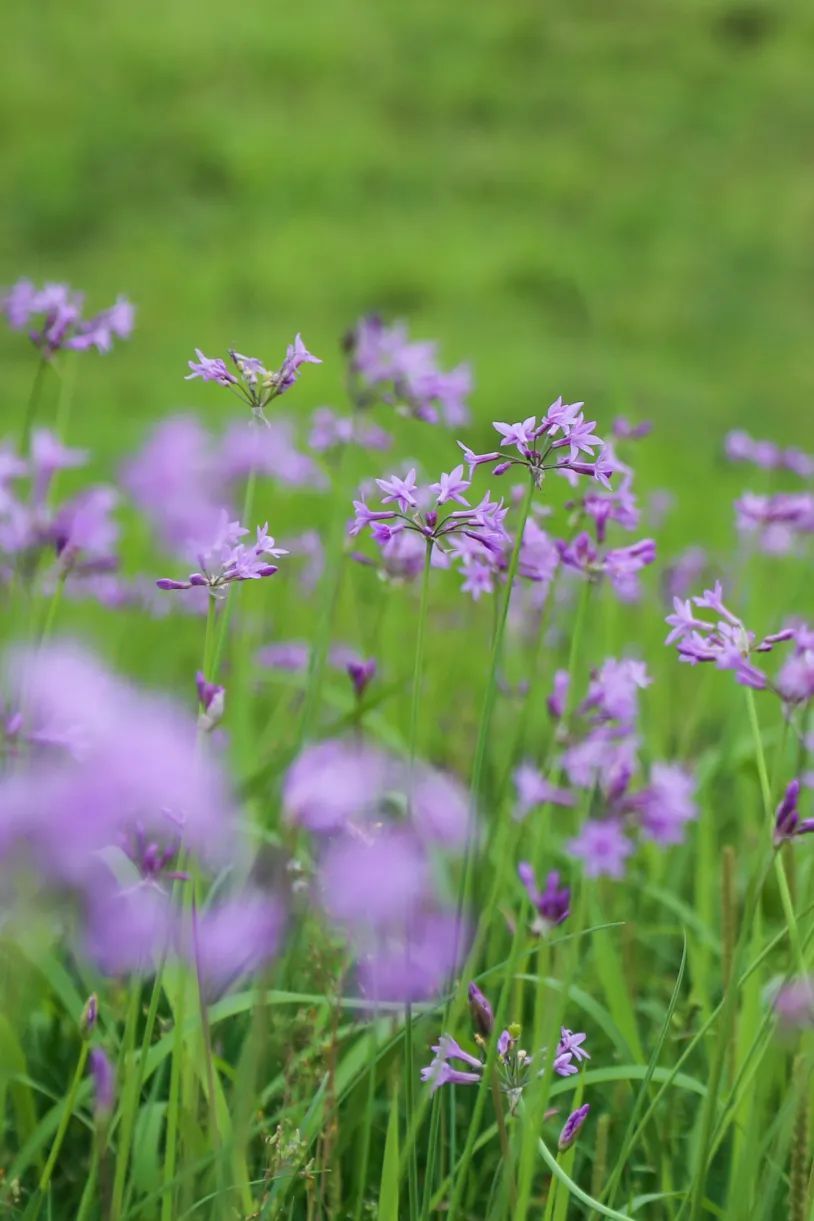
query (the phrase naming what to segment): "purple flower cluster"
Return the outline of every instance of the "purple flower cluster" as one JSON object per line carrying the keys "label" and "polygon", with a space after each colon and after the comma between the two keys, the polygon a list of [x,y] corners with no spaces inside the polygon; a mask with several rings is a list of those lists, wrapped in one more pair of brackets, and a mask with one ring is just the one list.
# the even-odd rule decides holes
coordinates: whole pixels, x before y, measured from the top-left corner
{"label": "purple flower cluster", "polygon": [[361,319],[346,338],[345,346],[349,357],[352,396],[359,407],[367,407],[381,401],[417,419],[434,424],[441,420],[451,428],[468,423],[469,413],[465,400],[472,387],[471,369],[465,363],[450,371],[441,371],[437,361],[437,343],[429,341],[410,341],[405,324],[385,325],[378,316],[370,315]]}
{"label": "purple flower cluster", "polygon": [[529,898],[537,913],[533,930],[540,933],[546,933],[564,922],[570,914],[570,887],[560,885],[560,874],[555,870],[548,874],[545,890],[539,890],[532,865],[527,862],[521,862],[518,866],[518,875],[526,890]]}
{"label": "purple flower cluster", "polygon": [[[523,1093],[534,1077],[539,1077],[549,1068],[562,1078],[577,1075],[581,1062],[591,1059],[585,1047],[586,1034],[563,1027],[560,1033],[560,1040],[550,1061],[546,1047],[533,1055],[518,1045],[521,1032],[519,1025],[512,1025],[500,1033],[496,1041],[496,1065],[502,1091],[506,1096],[510,1112],[515,1111]],[[481,1054],[475,1055],[467,1051],[450,1034],[442,1034],[431,1048],[434,1054],[430,1064],[421,1070],[421,1080],[429,1085],[431,1094],[446,1084],[476,1085],[480,1083],[485,1065],[488,1041],[495,1036],[492,1007],[474,983],[469,985],[470,1003],[474,993],[478,1006],[473,1012],[476,1030],[475,1040]],[[484,1028],[484,1016],[489,1028]],[[466,1068],[455,1067],[456,1062]]]}
{"label": "purple flower cluster", "polygon": [[[5,877],[24,871],[53,893],[72,897],[81,950],[108,973],[150,972],[165,955],[201,959],[206,985],[218,988],[274,954],[282,926],[282,908],[272,896],[241,896],[239,903],[223,896],[199,919],[199,955],[193,956],[187,925],[173,896],[173,885],[187,879],[183,861],[197,858],[199,870],[236,863],[242,850],[229,789],[219,766],[197,742],[194,718],[161,697],[137,689],[108,671],[87,651],[64,644],[14,655],[8,660],[3,686],[16,697],[15,764],[0,779],[3,825],[0,834],[0,871]],[[202,697],[211,711],[218,690],[204,684]]]}
{"label": "purple flower cluster", "polygon": [[[610,658],[591,675],[586,695],[568,726],[561,726],[560,739],[564,745],[558,765],[570,787],[554,784],[527,762],[515,770],[516,817],[525,817],[532,809],[546,805],[574,806],[579,790],[593,794],[594,811],[566,846],[569,853],[582,860],[587,876],[623,877],[628,859],[636,849],[633,834],[664,847],[682,842],[685,824],[696,817],[693,776],[681,766],[657,761],[651,763],[643,783],[637,789],[632,782],[639,766],[640,737],[637,729],[639,693],[652,682],[643,661]],[[520,876],[541,916],[550,922],[552,916],[567,910],[568,902],[556,875],[551,876],[545,892],[539,892],[528,865],[520,866]],[[559,723],[564,715],[568,684],[566,672],[558,672],[548,710]]]}
{"label": "purple flower cluster", "polygon": [[383,568],[391,575],[412,577],[422,570],[428,547],[434,567],[447,568],[457,563],[464,577],[463,589],[477,597],[486,587],[491,588],[491,574],[504,559],[508,538],[504,524],[507,511],[502,501],[493,501],[487,492],[477,506],[471,507],[466,497],[470,484],[460,464],[450,472],[442,474],[437,482],[425,487],[418,485],[415,467],[403,477],[395,476],[375,480],[381,495],[381,507],[372,510],[364,497],[354,501],[354,518],[347,531],[353,537],[367,528],[379,548]]}
{"label": "purple flower cluster", "polygon": [[321,407],[314,412],[308,442],[309,448],[316,453],[327,453],[347,445],[354,444],[371,451],[385,451],[391,447],[392,439],[390,435],[376,425],[357,417],[340,416],[328,407]]}
{"label": "purple flower cluster", "polygon": [[731,461],[751,463],[765,470],[784,470],[806,479],[814,477],[814,457],[794,447],[782,448],[767,440],[755,440],[742,430],[735,430],[727,434],[724,445],[726,457]]}
{"label": "purple flower cluster", "polygon": [[756,538],[760,549],[766,553],[779,555],[791,553],[800,537],[814,533],[814,494],[803,492],[768,495],[745,494],[735,502],[737,528],[743,536]]}
{"label": "purple flower cluster", "polygon": [[288,771],[282,792],[287,822],[313,832],[318,846],[314,893],[327,918],[344,931],[357,961],[357,975],[361,991],[372,1002],[420,999],[439,992],[465,949],[465,936],[455,913],[443,904],[437,882],[442,853],[461,854],[467,842],[470,819],[467,793],[456,779],[422,763],[413,765],[363,740],[327,740],[305,749]]}
{"label": "purple flower cluster", "polygon": [[265,410],[271,402],[292,387],[299,376],[299,371],[304,364],[322,364],[321,360],[308,351],[301,337],[298,333],[292,344],[288,345],[284,359],[278,370],[267,370],[259,359],[246,356],[230,348],[228,355],[236,372],[232,372],[222,358],[209,358],[196,348],[196,360],[187,362],[191,372],[187,375],[186,380],[200,379],[207,382],[215,382],[230,389],[249,406],[254,417],[267,423]]}
{"label": "purple flower cluster", "polygon": [[111,350],[114,338],[125,339],[132,333],[134,321],[134,307],[121,295],[114,305],[87,319],[82,318],[83,295],[64,284],[49,283],[38,289],[30,280],[22,279],[0,295],[0,307],[12,329],[23,330],[37,320],[28,336],[47,358],[60,350],[66,349],[82,351],[93,347],[104,354]]}
{"label": "purple flower cluster", "polygon": [[268,526],[257,527],[254,542],[248,545],[241,541],[250,532],[236,521],[230,521],[224,509],[213,537],[209,543],[198,551],[197,558],[199,569],[183,580],[163,578],[156,581],[157,587],[163,590],[186,590],[194,587],[206,588],[211,596],[223,596],[230,583],[256,580],[274,575],[278,570],[277,566],[268,562],[270,557],[276,559],[288,553],[276,545],[274,539],[268,535]]}
{"label": "purple flower cluster", "polygon": [[67,448],[50,432],[40,429],[32,434],[28,459],[24,460],[8,447],[0,450],[0,580],[9,578],[11,572],[33,573],[47,552],[56,557],[58,575],[91,576],[115,570],[119,564],[115,552],[119,531],[112,514],[119,500],[116,492],[106,485],[90,486],[57,506],[52,503],[53,480],[57,473],[84,465],[89,457],[85,452]]}
{"label": "purple flower cluster", "polygon": [[[768,685],[767,675],[751,661],[753,653],[770,653],[776,644],[795,639],[795,629],[788,628],[767,636],[758,642],[756,635],[722,602],[723,590],[720,582],[716,581],[713,588],[686,600],[674,598],[674,612],[665,619],[671,629],[666,639],[665,644],[676,644],[680,660],[694,666],[701,662],[713,662],[719,670],[733,670],[739,683],[757,689],[765,689]],[[698,610],[710,611],[719,618],[711,622],[698,616]]]}
{"label": "purple flower cluster", "polygon": [[234,507],[239,498],[238,489],[252,471],[260,477],[270,478],[286,486],[323,490],[328,484],[316,461],[297,448],[292,422],[276,416],[266,428],[242,421],[231,423],[219,437],[212,436],[192,414],[168,417],[154,428],[139,452],[124,465],[121,474],[122,483],[140,510],[144,513],[163,546],[173,553],[188,553],[190,545],[215,532],[224,507]]}
{"label": "purple flower cluster", "polygon": [[575,486],[580,475],[596,479],[605,487],[610,488],[609,476],[616,470],[611,452],[593,431],[597,422],[585,420],[582,403],[567,404],[559,397],[539,421],[534,415],[516,423],[493,422],[493,427],[501,437],[501,451],[510,446],[515,453],[496,451],[479,454],[463,443],[458,442],[471,472],[480,465],[491,465],[493,475],[501,475],[515,466],[525,467],[541,489],[546,472],[555,471],[566,477]]}

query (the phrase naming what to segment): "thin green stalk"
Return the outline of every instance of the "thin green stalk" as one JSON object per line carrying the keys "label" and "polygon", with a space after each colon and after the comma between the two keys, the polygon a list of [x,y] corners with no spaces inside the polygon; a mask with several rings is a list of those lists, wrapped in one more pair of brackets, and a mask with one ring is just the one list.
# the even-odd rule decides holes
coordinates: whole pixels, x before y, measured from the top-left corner
{"label": "thin green stalk", "polygon": [[[467,837],[457,901],[457,927],[461,925],[463,914],[470,902],[473,878],[477,819],[486,757],[497,690],[497,677],[502,655],[502,649],[511,596],[518,569],[522,541],[531,506],[535,485],[530,476],[523,501],[508,568],[506,588],[492,648],[474,755],[470,787],[470,805]],[[481,930],[488,929],[497,900],[497,888],[493,886],[489,902],[482,914],[466,966],[466,973],[469,973],[483,935]],[[462,998],[453,996],[446,1014],[446,1026],[450,1025],[463,1003]],[[496,877],[502,876],[502,860],[497,862]]]}
{"label": "thin green stalk", "polygon": [[64,1103],[60,1120],[47,1160],[38,1184],[39,1190],[43,1196],[48,1189],[54,1170],[73,1111],[77,1093],[83,1077],[89,1052],[89,1043],[83,1039],[74,1074]]}
{"label": "thin green stalk", "polygon": [[586,1193],[569,1176],[560,1165],[557,1159],[548,1148],[541,1137],[538,1142],[538,1146],[543,1159],[554,1177],[576,1200],[603,1216],[620,1221],[631,1221],[629,1214],[622,1213],[603,1204]]}
{"label": "thin green stalk", "polygon": [[68,571],[61,569],[56,581],[54,589],[48,602],[42,626],[38,635],[38,647],[44,646],[49,640],[61,602]]}
{"label": "thin green stalk", "polygon": [[175,1028],[171,1061],[169,1096],[167,1106],[167,1120],[163,1184],[163,1193],[161,1203],[161,1221],[174,1221],[174,1187],[177,1150],[177,1141],[180,1101],[180,1088],[183,1053],[183,1028],[185,1012],[186,980],[179,972],[180,986],[177,1011],[174,1015]]}
{"label": "thin green stalk", "polygon": [[[770,786],[767,766],[753,692],[750,687],[745,687],[746,699],[764,808],[764,813],[768,834],[772,836],[774,828],[774,819]],[[799,929],[796,918],[782,855],[776,850],[773,857],[773,864],[789,936],[791,950],[801,975],[805,975],[806,969]]]}
{"label": "thin green stalk", "polygon": [[222,1212],[223,1167],[222,1145],[217,1113],[217,1102],[214,1058],[208,1013],[203,988],[198,933],[197,911],[194,894],[192,900],[191,921],[196,987],[203,1044],[207,1086],[210,1131],[209,1136],[214,1148],[216,1177],[218,1196],[217,1216]]}
{"label": "thin green stalk", "polygon": [[20,451],[23,456],[27,453],[29,446],[31,433],[38,406],[45,369],[48,363],[43,354],[38,362],[22,422],[20,437]]}
{"label": "thin green stalk", "polygon": [[412,680],[410,726],[409,734],[410,768],[412,773],[417,753],[417,744],[423,680],[424,658],[428,604],[428,596],[433,544],[432,540],[427,540],[423,567]]}
{"label": "thin green stalk", "polygon": [[368,1085],[358,1172],[358,1182],[354,1212],[354,1221],[361,1221],[367,1184],[373,1111],[374,1112],[377,1069],[378,1017],[375,1012],[371,1028],[373,1037],[367,1072]]}
{"label": "thin green stalk", "polygon": [[141,992],[141,981],[136,976],[131,983],[131,992],[119,1060],[119,1079],[125,1083],[120,1122],[120,1135],[117,1152],[112,1195],[111,1214],[113,1221],[117,1221],[121,1214],[132,1138],[138,1106],[139,1096],[135,1089],[136,1069],[133,1063],[136,1031]]}
{"label": "thin green stalk", "polygon": [[[412,691],[409,738],[411,787],[416,756],[423,678],[427,612],[433,541],[428,539],[426,545],[421,587],[412,681]],[[411,1221],[417,1217],[419,1208],[415,1105],[412,1008],[409,1002],[405,1007],[405,1032],[404,1049],[405,1071],[405,1100],[406,1120],[409,1143],[408,1156],[408,1198]]]}
{"label": "thin green stalk", "polygon": [[341,449],[336,471],[336,483],[341,501],[339,510],[331,513],[331,526],[326,551],[326,568],[323,588],[320,592],[320,605],[322,609],[310,655],[307,679],[298,736],[298,746],[302,747],[309,738],[318,711],[334,616],[339,600],[345,567],[344,545],[346,528],[344,508],[345,494],[345,475],[349,445]]}
{"label": "thin green stalk", "polygon": [[[232,584],[228,589],[216,643],[214,647],[214,653],[210,655],[208,664],[211,670],[205,669],[204,673],[207,680],[213,682],[220,667],[227,638],[231,619],[235,591]],[[241,519],[241,525],[247,529],[251,529],[249,522],[252,516],[256,485],[256,469],[252,463],[246,482]],[[210,595],[210,607],[213,600]],[[253,422],[251,427],[255,426]]]}

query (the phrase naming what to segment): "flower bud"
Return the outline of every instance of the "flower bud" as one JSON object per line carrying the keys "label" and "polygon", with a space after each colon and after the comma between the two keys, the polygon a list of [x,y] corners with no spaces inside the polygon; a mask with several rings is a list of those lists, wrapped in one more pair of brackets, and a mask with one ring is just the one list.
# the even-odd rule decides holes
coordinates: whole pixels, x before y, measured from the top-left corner
{"label": "flower bud", "polygon": [[590,1105],[585,1104],[569,1115],[563,1127],[558,1142],[558,1148],[561,1152],[567,1150],[574,1142],[589,1113]]}
{"label": "flower bud", "polygon": [[98,1018],[98,1000],[96,994],[94,993],[89,996],[83,1009],[79,1022],[79,1027],[81,1036],[84,1040],[88,1040],[91,1036],[96,1026]]}
{"label": "flower bud", "polygon": [[469,1005],[473,1021],[477,1031],[486,1038],[490,1035],[494,1025],[494,1016],[491,1004],[475,983],[471,982],[468,988]]}

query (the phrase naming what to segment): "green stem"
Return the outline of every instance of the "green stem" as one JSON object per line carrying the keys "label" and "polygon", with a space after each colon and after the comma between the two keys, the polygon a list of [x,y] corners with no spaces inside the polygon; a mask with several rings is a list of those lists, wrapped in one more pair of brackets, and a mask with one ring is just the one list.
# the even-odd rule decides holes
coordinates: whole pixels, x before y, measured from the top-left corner
{"label": "green stem", "polygon": [[[507,575],[507,585],[494,638],[474,757],[471,782],[469,822],[457,908],[458,927],[470,902],[476,837],[476,822],[497,688],[497,676],[502,654],[502,649],[511,596],[518,568],[520,551],[534,491],[534,481],[529,478],[516,532]],[[492,914],[490,903],[479,924],[484,928],[488,927]],[[447,1025],[451,1020],[451,1014],[447,1013]],[[493,887],[494,902],[498,895]],[[476,937],[473,949],[478,945]]]}
{"label": "green stem", "polygon": [[[773,836],[774,826],[774,818],[768,772],[753,692],[750,687],[745,687],[746,699],[764,808],[764,814],[769,836]],[[791,950],[801,975],[805,974],[806,968],[800,935],[782,856],[779,852],[775,851],[773,858],[773,864],[789,936]]]}
{"label": "green stem", "polygon": [[131,993],[119,1061],[119,1078],[126,1082],[120,1121],[120,1135],[116,1160],[112,1195],[111,1214],[113,1221],[117,1221],[121,1214],[131,1145],[139,1097],[135,1090],[136,1074],[132,1063],[141,991],[140,979],[135,978],[131,985]]}
{"label": "green stem", "polygon": [[333,621],[340,595],[345,566],[344,560],[345,522],[344,504],[345,498],[345,474],[349,446],[345,445],[341,449],[336,471],[336,484],[339,489],[341,500],[340,511],[332,513],[331,527],[326,550],[326,569],[320,603],[322,609],[309,659],[309,666],[298,737],[298,748],[302,747],[309,738],[319,707]]}
{"label": "green stem", "polygon": [[66,570],[61,569],[57,578],[55,587],[48,602],[44,619],[38,638],[38,647],[44,646],[49,640],[62,599],[65,583],[68,575]]}
{"label": "green stem", "polygon": [[58,1128],[39,1182],[39,1189],[42,1194],[46,1192],[49,1186],[59,1153],[71,1118],[78,1089],[83,1077],[89,1050],[89,1044],[83,1040],[72,1081],[63,1108]]}
{"label": "green stem", "polygon": [[20,436],[20,450],[22,457],[27,453],[29,446],[31,433],[39,401],[45,369],[48,363],[45,357],[41,356],[38,363],[25,411]]}
{"label": "green stem", "polygon": [[186,980],[179,971],[180,988],[177,1009],[174,1015],[174,1036],[171,1063],[169,1095],[167,1106],[167,1121],[161,1214],[161,1221],[173,1221],[174,1213],[174,1197],[173,1186],[175,1175],[180,1098],[180,1085],[183,1054],[183,1027],[185,1011]]}
{"label": "green stem", "polygon": [[557,1159],[548,1148],[541,1137],[538,1142],[540,1153],[555,1179],[579,1202],[603,1216],[621,1221],[631,1221],[630,1216],[608,1207],[589,1195],[579,1187],[560,1165]]}
{"label": "green stem", "polygon": [[[204,672],[206,679],[211,682],[215,682],[215,676],[219,669],[228,635],[232,612],[235,592],[234,588],[231,584],[228,589],[216,643],[209,647],[214,647],[214,653],[209,656],[208,664],[212,673],[207,668]],[[246,483],[242,513],[240,520],[242,526],[248,529],[253,528],[249,525],[253,512],[256,484],[256,470],[253,464],[249,472]],[[213,600],[210,594],[210,610]]]}
{"label": "green stem", "polygon": [[432,540],[427,540],[423,568],[415,649],[412,682],[412,693],[409,738],[410,762],[411,774],[413,769],[417,752],[417,745],[423,675],[429,583],[433,544]]}

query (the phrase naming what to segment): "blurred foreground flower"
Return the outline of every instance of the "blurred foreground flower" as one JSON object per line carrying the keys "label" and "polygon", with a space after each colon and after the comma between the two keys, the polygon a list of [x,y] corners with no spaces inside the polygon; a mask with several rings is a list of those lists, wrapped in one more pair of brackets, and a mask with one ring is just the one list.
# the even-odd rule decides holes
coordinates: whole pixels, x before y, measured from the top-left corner
{"label": "blurred foreground flower", "polygon": [[114,338],[126,339],[132,334],[135,309],[126,298],[120,296],[114,305],[87,319],[82,318],[83,296],[64,284],[49,283],[39,290],[30,280],[22,279],[0,296],[0,306],[13,330],[21,330],[30,325],[33,319],[38,319],[37,327],[29,332],[29,337],[46,358],[62,349],[83,350],[93,347],[104,354],[112,349]]}

